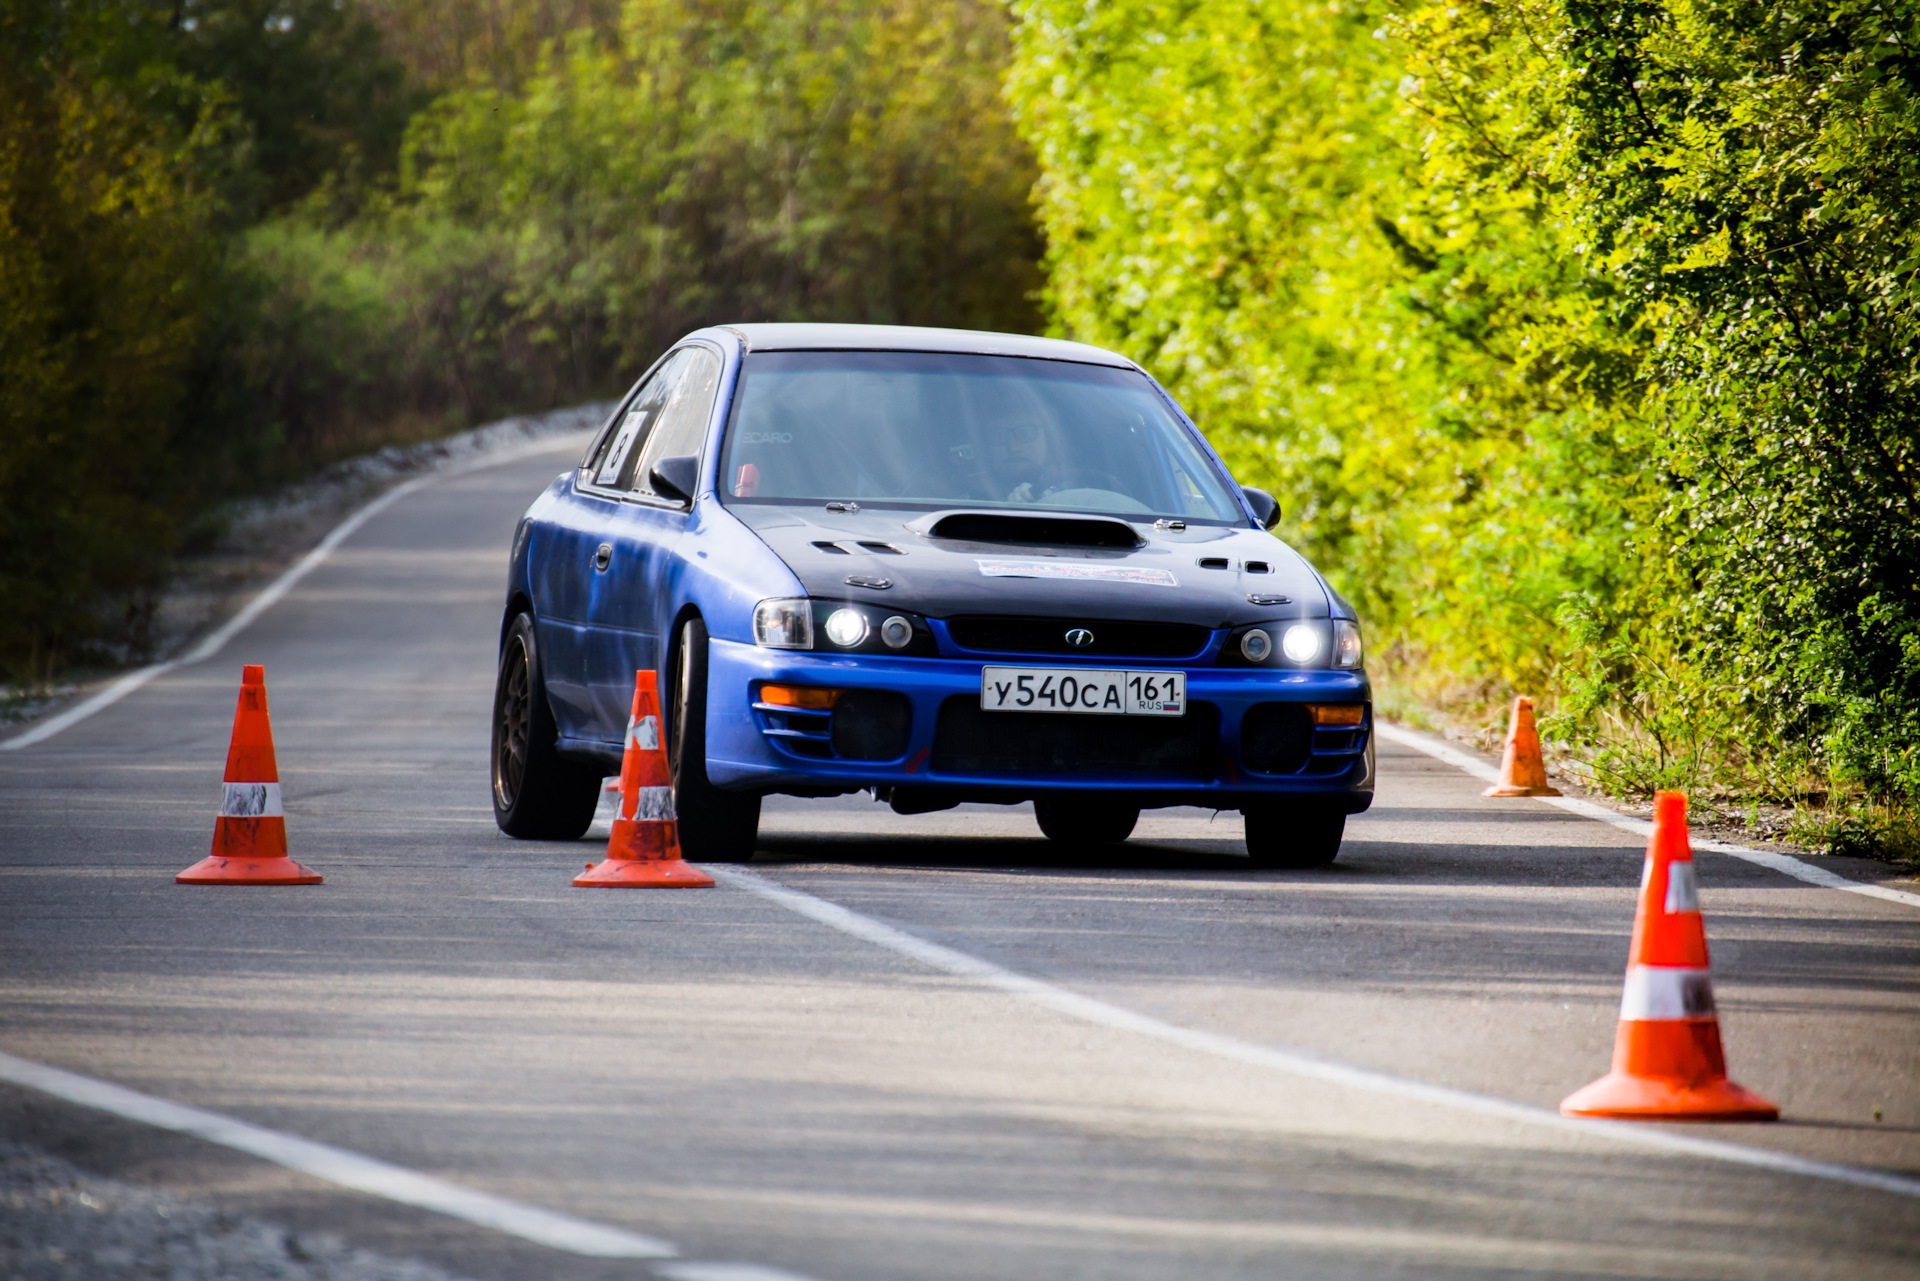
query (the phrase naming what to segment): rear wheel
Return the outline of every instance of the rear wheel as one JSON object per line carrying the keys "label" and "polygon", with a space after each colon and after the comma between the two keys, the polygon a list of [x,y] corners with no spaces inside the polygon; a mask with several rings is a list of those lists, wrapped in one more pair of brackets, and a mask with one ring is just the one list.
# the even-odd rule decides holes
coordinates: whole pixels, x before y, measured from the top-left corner
{"label": "rear wheel", "polygon": [[1295,869],[1331,864],[1337,858],[1344,831],[1345,813],[1320,807],[1282,804],[1255,805],[1244,810],[1246,844],[1249,858],[1254,867],[1262,869]]}
{"label": "rear wheel", "polygon": [[1069,847],[1094,848],[1119,844],[1129,837],[1139,819],[1140,807],[1127,803],[1123,797],[1091,793],[1039,797],[1034,801],[1035,815],[1042,832],[1052,841]]}
{"label": "rear wheel", "polygon": [[592,822],[598,800],[600,773],[595,767],[563,759],[555,749],[558,731],[541,682],[536,631],[530,615],[516,616],[502,648],[494,698],[491,765],[494,812],[499,829],[519,839],[578,840]]}
{"label": "rear wheel", "polygon": [[704,737],[706,721],[708,636],[703,623],[697,618],[683,623],[676,648],[670,735],[670,767],[683,856],[695,862],[746,862],[753,856],[761,804],[758,794],[722,791],[711,784],[705,770],[706,751]]}

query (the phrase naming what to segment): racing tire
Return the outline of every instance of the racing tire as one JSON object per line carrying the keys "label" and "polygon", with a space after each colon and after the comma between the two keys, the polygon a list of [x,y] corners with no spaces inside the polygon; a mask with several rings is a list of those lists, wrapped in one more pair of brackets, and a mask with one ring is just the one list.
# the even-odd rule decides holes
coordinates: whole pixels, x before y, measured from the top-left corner
{"label": "racing tire", "polygon": [[1345,814],[1337,810],[1281,804],[1251,806],[1244,810],[1246,851],[1253,867],[1264,870],[1300,869],[1328,865],[1337,858],[1344,832]]}
{"label": "racing tire", "polygon": [[692,862],[729,863],[750,861],[754,853],[762,798],[756,793],[728,792],[711,785],[705,770],[705,741],[708,676],[708,635],[702,621],[695,617],[682,625],[674,661],[669,740],[669,761],[682,855]]}
{"label": "racing tire", "polygon": [[1130,837],[1140,815],[1140,806],[1126,804],[1123,799],[1095,793],[1037,797],[1034,802],[1035,817],[1042,832],[1049,840],[1064,846],[1089,849],[1120,844]]}
{"label": "racing tire", "polygon": [[523,612],[514,619],[502,647],[494,697],[491,751],[491,789],[496,822],[501,831],[517,839],[578,840],[592,824],[599,798],[601,771],[594,766],[565,759],[556,752],[557,728],[541,679],[536,627],[531,617]]}

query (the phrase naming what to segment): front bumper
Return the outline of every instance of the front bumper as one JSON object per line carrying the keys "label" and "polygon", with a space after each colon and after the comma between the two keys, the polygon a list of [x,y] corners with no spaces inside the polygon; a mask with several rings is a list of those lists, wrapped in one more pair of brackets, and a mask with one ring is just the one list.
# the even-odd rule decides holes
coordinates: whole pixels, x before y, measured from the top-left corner
{"label": "front bumper", "polygon": [[[1230,809],[1258,799],[1292,797],[1329,801],[1352,813],[1368,808],[1374,787],[1374,756],[1369,685],[1361,672],[1196,667],[1137,661],[1077,664],[1024,661],[1036,666],[1174,668],[1187,672],[1189,716],[1208,704],[1218,712],[1218,741],[1209,776],[1075,770],[959,771],[942,767],[935,747],[941,707],[949,698],[977,699],[983,660],[839,655],[770,649],[715,638],[708,647],[707,775],[720,788],[814,794],[874,787],[927,788],[981,800],[1015,800],[1049,791],[1108,790],[1137,794],[1144,805],[1188,804]],[[813,722],[755,706],[755,691],[765,682],[893,692],[905,697],[912,710],[903,753],[887,761],[838,758]],[[1248,712],[1263,704],[1366,703],[1365,719],[1359,729],[1314,729],[1306,762],[1293,772],[1276,773],[1250,768],[1241,749]],[[985,713],[1017,722],[1029,713]],[[1094,723],[1117,718],[1079,717]]]}

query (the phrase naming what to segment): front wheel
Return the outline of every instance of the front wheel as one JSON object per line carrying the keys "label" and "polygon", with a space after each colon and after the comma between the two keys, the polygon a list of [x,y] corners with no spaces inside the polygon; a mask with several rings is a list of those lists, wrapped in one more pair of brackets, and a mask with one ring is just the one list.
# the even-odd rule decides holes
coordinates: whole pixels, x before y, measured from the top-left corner
{"label": "front wheel", "polygon": [[494,696],[491,766],[493,806],[498,827],[512,837],[527,839],[576,840],[591,826],[599,796],[599,770],[561,757],[556,751],[557,729],[541,680],[536,629],[529,614],[517,615],[503,643]]}
{"label": "front wheel", "polygon": [[761,802],[758,794],[723,791],[713,786],[706,775],[704,734],[707,717],[708,677],[708,634],[701,619],[688,620],[680,630],[672,682],[672,705],[670,739],[670,767],[682,854],[693,862],[747,862],[754,853]]}
{"label": "front wheel", "polygon": [[1115,845],[1124,842],[1132,833],[1140,814],[1140,806],[1127,804],[1123,797],[1110,797],[1095,793],[1038,797],[1034,802],[1035,815],[1042,832],[1052,841],[1069,847],[1092,848]]}
{"label": "front wheel", "polygon": [[1338,855],[1344,831],[1345,813],[1323,808],[1269,803],[1244,809],[1246,847],[1251,865],[1262,870],[1308,868],[1332,863]]}

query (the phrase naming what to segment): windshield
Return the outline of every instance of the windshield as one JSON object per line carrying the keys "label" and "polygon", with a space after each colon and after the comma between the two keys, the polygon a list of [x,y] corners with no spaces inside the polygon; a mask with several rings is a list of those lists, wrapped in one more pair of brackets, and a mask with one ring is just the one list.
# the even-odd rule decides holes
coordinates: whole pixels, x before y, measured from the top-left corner
{"label": "windshield", "polygon": [[774,502],[838,500],[1059,510],[1235,523],[1245,520],[1234,495],[1147,379],[1134,370],[1028,358],[927,353],[807,351],[750,353],[742,371],[720,473],[725,494],[732,500]]}

